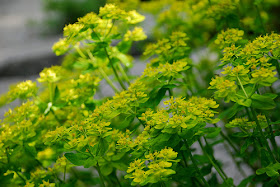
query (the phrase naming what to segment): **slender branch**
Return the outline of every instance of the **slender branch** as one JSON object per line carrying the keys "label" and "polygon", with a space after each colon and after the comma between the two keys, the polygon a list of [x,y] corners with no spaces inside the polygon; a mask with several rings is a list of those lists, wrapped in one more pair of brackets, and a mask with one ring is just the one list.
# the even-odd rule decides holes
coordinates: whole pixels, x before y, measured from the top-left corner
{"label": "slender branch", "polygon": [[269,133],[270,131],[271,136],[270,140],[274,149],[276,153],[276,157],[278,157],[278,160],[280,156],[279,155],[278,147],[276,143],[275,138],[272,127],[272,125],[271,125],[268,117],[266,113],[265,116],[269,129]]}
{"label": "slender branch", "polygon": [[247,99],[249,98],[245,90],[241,81],[239,77],[237,75],[237,79],[240,84],[241,87]]}
{"label": "slender branch", "polygon": [[127,83],[130,85],[130,81],[128,77],[121,64],[119,63],[117,64],[120,71]]}
{"label": "slender branch", "polygon": [[64,175],[63,179],[65,183],[66,176],[66,172],[67,166],[66,168],[67,164],[66,163],[64,170]]}
{"label": "slender branch", "polygon": [[126,90],[126,88],[122,81],[121,80],[116,70],[110,57],[106,48],[105,46],[104,48],[105,52],[111,66],[113,70],[115,76],[123,89]]}
{"label": "slender branch", "polygon": [[204,154],[205,156],[206,154],[206,156],[212,165],[216,170],[224,182],[226,182],[226,179],[222,173],[219,169],[219,168],[214,162],[211,157],[210,157],[202,144],[200,139],[198,139],[198,141],[202,150]]}
{"label": "slender branch", "polygon": [[26,183],[26,179],[17,171],[15,171],[18,176],[22,179],[24,183]]}
{"label": "slender branch", "polygon": [[[113,83],[102,68],[100,67],[98,67],[98,71],[100,72],[103,77],[115,92],[118,93],[120,92],[118,89]],[[92,54],[88,49],[87,51],[88,55],[90,58],[92,62],[93,64],[94,62],[94,58]]]}
{"label": "slender branch", "polygon": [[[218,163],[216,159],[215,159],[213,154],[211,154],[212,159],[213,161],[217,166],[223,175],[224,175],[227,180],[228,178],[226,174],[223,170]],[[207,148],[208,147],[209,148],[210,147],[208,143],[208,142],[205,137],[203,137],[205,142]]]}
{"label": "slender branch", "polygon": [[258,121],[256,113],[254,109],[252,107],[251,109],[253,116],[253,118],[257,125],[257,127],[261,135],[261,138],[265,144],[266,148],[268,151],[272,159],[272,161],[273,159],[275,164],[276,160],[270,148],[266,138],[265,137],[265,136],[260,125],[259,121]]}
{"label": "slender branch", "polygon": [[105,187],[104,179],[102,174],[101,173],[100,167],[97,161],[97,167],[96,167],[100,178],[101,184],[102,187]]}

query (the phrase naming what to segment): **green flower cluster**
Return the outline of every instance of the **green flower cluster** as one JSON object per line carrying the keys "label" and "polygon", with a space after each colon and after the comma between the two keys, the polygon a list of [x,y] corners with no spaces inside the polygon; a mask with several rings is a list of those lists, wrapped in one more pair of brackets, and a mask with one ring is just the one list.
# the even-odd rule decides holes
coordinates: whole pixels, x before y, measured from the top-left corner
{"label": "green flower cluster", "polygon": [[219,119],[214,117],[216,112],[211,109],[219,107],[218,106],[215,101],[204,98],[192,97],[186,101],[183,97],[175,98],[171,97],[171,100],[164,101],[164,104],[168,106],[167,108],[158,110],[159,111],[153,112],[151,109],[142,114],[141,120],[143,120],[149,127],[149,131],[155,131],[153,130],[158,129],[165,133],[173,134],[176,133],[180,133],[182,129],[190,129],[194,127],[199,124],[214,123],[218,123]]}
{"label": "green flower cluster", "polygon": [[243,30],[233,29],[229,29],[227,30],[222,32],[218,34],[216,41],[215,39],[215,44],[219,45],[220,48],[223,49],[227,47],[229,47],[233,44],[237,43],[241,40],[243,39],[244,32]]}
{"label": "green flower cluster", "polygon": [[[131,185],[135,186],[139,184],[142,186],[147,184],[150,183],[155,183],[168,180],[169,176],[176,173],[173,169],[168,169],[173,166],[172,165],[173,162],[180,162],[178,161],[180,160],[176,159],[178,153],[177,153],[171,148],[166,148],[159,151],[145,155],[145,159],[138,159],[133,162],[131,162],[129,168],[128,166],[127,172],[128,174],[124,177],[127,178],[132,178],[133,180],[131,184]],[[148,161],[147,167],[144,163]]]}
{"label": "green flower cluster", "polygon": [[[67,25],[64,29],[64,38],[59,40],[53,47],[53,51],[58,55],[64,54],[68,51],[73,48],[79,48],[82,43],[86,45],[90,40],[92,44],[94,41],[104,41],[108,42],[107,38],[112,37],[117,33],[117,27],[114,23],[117,21],[121,21],[125,24],[131,25],[132,24],[136,24],[143,21],[145,17],[141,15],[134,10],[127,12],[119,8],[113,4],[107,4],[103,7],[101,7],[98,15],[94,13],[90,13],[83,17],[78,19],[77,23]],[[136,37],[136,41],[146,39],[145,35],[141,29],[142,28],[138,28],[132,33]],[[126,39],[129,37],[127,35]]]}
{"label": "green flower cluster", "polygon": [[[273,34],[261,37],[259,37],[253,41],[248,43],[243,47],[233,45],[224,49],[224,55],[222,59],[222,65],[227,65],[222,72],[223,76],[215,76],[210,83],[209,89],[215,89],[215,98],[224,98],[226,102],[232,101],[236,102],[241,105],[245,106],[250,107],[252,103],[252,96],[253,100],[257,98],[260,99],[259,95],[255,93],[261,87],[269,87],[278,79],[275,77],[276,73],[274,70],[280,65],[273,63],[273,59],[277,57],[272,56],[270,51],[276,51],[278,48],[274,45],[278,43],[279,35]],[[234,38],[234,35],[230,36]]]}

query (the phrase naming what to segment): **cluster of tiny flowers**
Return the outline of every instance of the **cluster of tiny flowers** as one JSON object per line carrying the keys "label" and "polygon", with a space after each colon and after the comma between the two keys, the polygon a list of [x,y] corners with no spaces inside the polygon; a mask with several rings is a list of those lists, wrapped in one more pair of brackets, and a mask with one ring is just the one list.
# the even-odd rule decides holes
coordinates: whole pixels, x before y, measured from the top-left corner
{"label": "cluster of tiny flowers", "polygon": [[240,59],[240,63],[241,63],[247,67],[252,69],[256,69],[258,67],[262,67],[266,68],[271,66],[273,64],[269,63],[269,60],[278,58],[280,53],[279,52],[280,36],[277,34],[273,33],[269,35],[261,36],[257,37],[256,39],[252,41],[247,43],[244,47],[234,45],[234,43],[239,42],[238,41],[234,42],[234,38],[239,40],[240,38],[237,36],[240,31],[241,34],[241,31],[236,30],[236,33],[230,36],[230,34],[228,40],[231,43],[224,44],[222,45],[219,38],[222,34],[218,35],[218,42],[221,46],[222,48],[224,45],[223,56],[221,60],[224,64],[228,64],[232,63],[232,62]]}
{"label": "cluster of tiny flowers", "polygon": [[[55,187],[56,186],[55,183],[51,183],[48,181],[43,180],[42,182],[44,183],[39,184],[39,187]],[[35,187],[36,186],[34,182],[30,182],[28,181],[24,187]]]}
{"label": "cluster of tiny flowers", "polygon": [[138,41],[145,40],[147,37],[144,32],[143,29],[144,28],[139,27],[135,27],[133,31],[129,31],[131,30],[127,31],[127,32],[124,36],[124,41]]}
{"label": "cluster of tiny flowers", "polygon": [[[252,58],[254,58],[257,60],[259,60],[265,56],[267,58],[279,57],[278,55],[279,51],[280,39],[280,35],[276,34],[276,33],[269,34],[265,34],[267,35],[257,37],[256,39],[251,42],[247,43],[240,53],[239,56],[246,60],[248,60]],[[275,53],[275,57],[274,55]]]}
{"label": "cluster of tiny flowers", "polygon": [[[57,142],[62,140],[67,141],[66,147],[72,149],[76,149],[80,150],[87,145],[93,146],[97,143],[99,138],[104,138],[108,136],[113,136],[113,131],[109,121],[121,113],[126,113],[134,111],[141,103],[145,103],[149,98],[146,93],[148,88],[141,82],[141,78],[133,83],[132,83],[128,89],[117,94],[110,100],[108,100],[94,110],[85,120],[78,124],[69,127],[61,126],[63,127],[58,127],[53,131],[49,131],[45,136],[47,142]],[[148,137],[143,132],[142,136],[138,136],[133,142],[130,138],[124,141],[125,134],[124,136],[120,131],[118,139],[116,137],[117,144],[121,150],[125,144],[127,145],[131,143],[128,147],[130,149],[134,147],[141,147],[141,145],[147,141]]]}
{"label": "cluster of tiny flowers", "polygon": [[156,79],[157,78],[164,76],[165,77],[175,77],[185,70],[189,69],[188,62],[185,60],[181,60],[177,61],[172,64],[167,63],[165,64],[161,64],[157,67],[152,67],[150,63],[150,67],[148,66],[144,71],[143,76],[145,76]]}
{"label": "cluster of tiny flowers", "polygon": [[147,89],[146,84],[142,83],[141,79],[139,79],[132,83],[128,89],[117,94],[112,99],[105,102],[100,106],[95,109],[92,115],[94,117],[98,117],[107,119],[111,119],[121,113],[125,113],[130,112],[135,110],[135,107],[139,107],[140,103],[145,103],[149,98],[147,94]]}
{"label": "cluster of tiny flowers", "polygon": [[218,35],[216,41],[215,39],[215,44],[219,45],[219,46],[222,50],[223,48],[231,46],[231,45],[236,43],[241,40],[242,40],[243,34],[244,36],[244,32],[243,30],[233,29],[228,29],[225,31],[223,31],[219,34]]}
{"label": "cluster of tiny flowers", "polygon": [[131,132],[128,130],[127,129],[125,133],[119,132],[118,135],[116,143],[116,148],[119,150],[125,150],[126,152],[130,150],[138,151],[140,150],[144,150],[148,149],[149,145],[148,143],[151,137],[148,131],[146,129],[148,128],[145,128],[144,131],[142,131],[134,140],[131,136]]}
{"label": "cluster of tiny flowers", "polygon": [[[225,127],[229,128],[240,127],[238,128],[248,130],[256,128],[256,122],[254,121],[250,121],[245,117],[241,118],[236,118],[228,123],[228,124],[225,125]],[[268,127],[267,126],[266,119],[264,115],[258,115],[257,118],[259,122],[261,127],[264,128]]]}
{"label": "cluster of tiny flowers", "polygon": [[[176,173],[173,169],[169,169],[172,167],[172,163],[174,162],[178,162],[180,160],[176,160],[178,152],[174,152],[172,148],[166,148],[159,151],[145,155],[145,159],[137,159],[133,162],[131,162],[129,168],[128,166],[127,172],[128,174],[124,177],[133,179],[131,185],[140,185],[142,186],[147,184],[148,183],[156,183],[158,182],[167,180],[169,176]],[[147,165],[144,163],[148,161],[150,162]]]}
{"label": "cluster of tiny flowers", "polygon": [[[64,29],[64,38],[59,40],[58,42],[53,45],[53,51],[58,55],[62,55],[68,51],[73,48],[79,48],[82,42],[84,44],[90,41],[102,40],[110,34],[114,34],[116,31],[116,27],[113,22],[117,20],[123,21],[126,24],[136,24],[143,21],[146,18],[142,15],[141,15],[134,10],[126,12],[126,11],[119,8],[113,4],[106,4],[105,6],[100,8],[98,15],[94,13],[89,13],[83,17],[78,19],[77,23],[67,25]],[[141,29],[137,28],[136,30],[128,32],[125,39],[130,39],[136,41],[146,39],[145,35]]]}
{"label": "cluster of tiny flowers", "polygon": [[85,73],[87,74],[81,74],[75,79],[71,79],[68,85],[66,82],[65,87],[66,85],[65,91],[61,85],[60,89],[61,87],[63,90],[61,94],[61,96],[67,103],[71,103],[79,105],[79,104],[83,103],[94,95],[95,91],[95,88],[99,85],[100,79],[100,78],[94,76],[89,73]]}
{"label": "cluster of tiny flowers", "polygon": [[[219,119],[214,117],[216,112],[211,109],[216,107],[217,109],[218,105],[214,100],[205,98],[191,97],[188,101],[181,97],[177,98],[172,98],[164,102],[164,104],[169,106],[165,109],[161,109],[156,112],[149,110],[142,114],[141,120],[142,120],[150,127],[156,129],[161,129],[162,132],[171,133],[171,134],[180,132],[181,128],[189,129],[200,123],[215,123],[219,121]],[[153,129],[149,129],[150,131]]]}
{"label": "cluster of tiny flowers", "polygon": [[135,24],[141,22],[145,19],[145,17],[141,15],[134,10],[127,12],[119,8],[113,4],[106,4],[105,6],[100,8],[99,15],[101,17],[104,19],[108,19],[123,20],[127,21],[130,24]]}
{"label": "cluster of tiny flowers", "polygon": [[8,91],[8,96],[11,100],[12,101],[18,98],[23,99],[27,99],[36,95],[38,89],[36,85],[36,82],[32,82],[31,80],[26,80],[28,81],[22,82],[12,87],[11,88],[9,92]]}
{"label": "cluster of tiny flowers", "polygon": [[[40,119],[38,119],[40,115],[39,109],[33,102],[29,101],[27,102],[22,104],[21,106],[14,108],[14,110],[10,110],[7,112],[5,114],[4,124],[1,129],[1,140],[4,141],[8,141],[12,139],[13,139],[14,142],[18,141],[32,137],[36,135],[35,130],[36,132],[36,126],[33,125],[34,121]],[[29,129],[29,132],[27,133],[26,129]],[[13,132],[12,134],[9,132]]]}
{"label": "cluster of tiny flowers", "polygon": [[189,49],[187,46],[187,43],[186,43],[189,39],[186,34],[187,33],[179,32],[173,32],[171,36],[167,39],[166,38],[158,41],[157,43],[148,45],[146,48],[145,52],[142,54],[149,56],[151,56],[155,54],[160,55],[166,55],[171,52],[178,50],[182,52],[183,52]]}
{"label": "cluster of tiny flowers", "polygon": [[224,77],[216,76],[215,79],[214,77],[210,83],[210,85],[209,89],[216,89],[215,94],[215,98],[224,98],[226,102],[228,102],[235,99],[236,89],[238,88],[235,82],[236,81],[233,81],[229,80]]}
{"label": "cluster of tiny flowers", "polygon": [[[242,99],[237,93],[241,87],[247,99],[253,94],[255,90],[251,90],[250,93],[246,93],[246,87],[265,86],[270,86],[277,80],[275,71],[276,67],[269,63],[271,59],[277,59],[277,57],[272,55],[272,51],[275,51],[277,54],[278,49],[277,45],[279,44],[279,35],[273,33],[270,35],[261,36],[248,43],[243,47],[235,45],[233,40],[230,47],[225,47],[223,56],[222,61],[223,65],[227,65],[221,73],[224,76],[217,76],[214,78],[212,78],[209,89],[215,89],[215,98],[224,98],[225,102],[233,101],[245,106],[250,106],[250,103],[241,103]],[[238,35],[239,30],[235,30],[236,34]],[[225,36],[225,33],[220,34]],[[218,35],[218,40],[220,40]]]}
{"label": "cluster of tiny flowers", "polygon": [[65,69],[63,67],[59,66],[53,66],[49,68],[45,68],[41,73],[40,71],[40,78],[36,79],[40,82],[54,83],[57,82],[62,79],[65,75]]}
{"label": "cluster of tiny flowers", "polygon": [[251,75],[252,75],[251,83],[255,84],[257,83],[263,86],[269,86],[277,80],[276,76],[275,78],[276,72],[272,70],[276,69],[275,68],[275,67],[266,68],[262,67],[259,69],[257,69],[253,71]]}
{"label": "cluster of tiny flowers", "polygon": [[208,10],[207,15],[208,13],[208,16],[218,20],[233,12],[237,9],[237,6],[239,2],[239,0],[225,0],[221,1],[216,1],[216,3],[213,3]]}

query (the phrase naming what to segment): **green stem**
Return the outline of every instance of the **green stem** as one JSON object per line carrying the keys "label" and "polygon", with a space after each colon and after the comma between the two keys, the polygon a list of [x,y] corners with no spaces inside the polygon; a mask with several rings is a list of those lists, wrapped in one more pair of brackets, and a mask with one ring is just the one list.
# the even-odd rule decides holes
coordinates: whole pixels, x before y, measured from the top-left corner
{"label": "green stem", "polygon": [[211,157],[210,157],[202,144],[200,139],[198,139],[198,141],[202,150],[204,154],[205,156],[206,154],[206,156],[212,165],[216,170],[224,182],[226,182],[226,178],[224,177],[222,173],[219,169],[219,168],[214,162]]}
{"label": "green stem", "polygon": [[117,93],[121,92],[119,90],[113,83],[102,68],[100,66],[98,69],[101,74],[106,81],[116,93]]}
{"label": "green stem", "polygon": [[252,121],[252,117],[251,117],[249,109],[246,107],[245,108],[246,112],[249,120]]}
{"label": "green stem", "polygon": [[[276,68],[278,75],[279,79],[280,77],[280,68],[278,59],[275,63]],[[273,56],[273,55],[272,54],[272,56]]]}
{"label": "green stem", "polygon": [[[101,186],[104,187],[105,187],[104,179],[100,169],[100,167],[98,163],[98,161],[96,167],[96,168],[98,172],[100,178]],[[94,160],[94,157],[92,153],[91,152],[90,150],[89,153]],[[97,153],[97,157],[99,152],[99,148],[98,146]]]}
{"label": "green stem", "polygon": [[67,169],[65,164],[64,172],[64,176],[63,179],[65,183],[66,175],[66,169]]}
{"label": "green stem", "polygon": [[97,167],[96,167],[100,178],[101,184],[102,187],[105,187],[104,178],[103,180],[103,175],[101,173],[100,167],[97,161]]}
{"label": "green stem", "polygon": [[[118,89],[113,83],[102,68],[98,66],[98,70],[103,77],[115,92],[118,93],[120,92]],[[87,51],[88,55],[90,58],[92,62],[93,64],[94,62],[94,58],[92,54],[88,49]]]}
{"label": "green stem", "polygon": [[8,165],[10,162],[9,153],[8,152],[8,148],[6,148],[6,153]]}
{"label": "green stem", "polygon": [[81,57],[86,59],[87,58],[85,54],[83,53],[79,47],[80,46],[75,46],[76,51],[78,52]]}
{"label": "green stem", "polygon": [[190,148],[187,142],[183,137],[182,139],[187,149],[189,149],[190,155],[190,157],[194,166],[202,181],[204,182],[205,186],[210,187],[210,186],[203,176],[199,168],[198,167],[196,162],[192,155]]}
{"label": "green stem", "polygon": [[[170,98],[173,97],[174,94],[173,93],[172,88],[168,88]],[[172,80],[173,78],[172,75],[168,81],[168,85]]]}
{"label": "green stem", "polygon": [[247,99],[249,98],[245,90],[241,81],[239,77],[237,75],[237,79],[245,95]]}
{"label": "green stem", "polygon": [[277,156],[279,160],[280,157],[277,144],[276,145],[275,137],[273,132],[272,125],[271,126],[268,116],[267,118],[267,114],[265,114],[265,116],[269,129],[269,133],[270,131],[271,136],[270,140],[274,149],[276,153],[276,158]]}
{"label": "green stem", "polygon": [[49,90],[50,96],[50,100],[52,104],[53,102],[53,98],[54,100],[53,95],[53,83],[48,83]]}
{"label": "green stem", "polygon": [[119,63],[118,62],[118,67],[121,73],[128,84],[130,85],[130,81],[128,77],[121,64]]}
{"label": "green stem", "polygon": [[25,184],[26,182],[26,181],[22,175],[18,173],[20,172],[16,171],[15,171],[18,176],[22,179]]}
{"label": "green stem", "polygon": [[58,119],[58,117],[56,115],[54,110],[52,109],[50,109],[51,112],[55,118],[58,123],[61,123],[60,119]]}
{"label": "green stem", "polygon": [[275,164],[276,160],[270,148],[266,138],[265,137],[265,136],[260,125],[259,121],[258,121],[256,113],[254,109],[252,107],[251,109],[253,116],[253,118],[257,125],[257,127],[261,135],[261,138],[265,144],[266,148],[268,151],[272,159],[272,161],[273,159]]}
{"label": "green stem", "polygon": [[[114,28],[115,21],[116,20],[113,20],[112,25],[109,31],[105,37],[103,38],[105,38],[111,33],[113,26]],[[107,27],[107,26],[106,25],[106,27]],[[106,30],[107,30],[107,29],[106,28]]]}
{"label": "green stem", "polygon": [[110,57],[106,48],[105,46],[104,48],[105,52],[110,64],[110,65],[112,68],[115,76],[123,89],[126,90],[126,88],[122,81],[121,80],[116,70]]}
{"label": "green stem", "polygon": [[[213,161],[219,169],[226,179],[228,179],[227,175],[226,174],[220,166],[215,158],[213,154],[211,154],[212,159]],[[208,143],[208,142],[205,137],[203,137],[206,145],[206,147],[210,148],[209,144]]]}

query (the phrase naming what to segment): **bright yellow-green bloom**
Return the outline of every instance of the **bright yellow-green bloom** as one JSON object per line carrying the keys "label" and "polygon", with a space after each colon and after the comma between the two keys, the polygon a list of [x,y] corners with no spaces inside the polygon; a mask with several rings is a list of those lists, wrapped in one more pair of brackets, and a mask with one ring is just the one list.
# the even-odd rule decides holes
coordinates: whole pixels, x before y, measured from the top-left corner
{"label": "bright yellow-green bloom", "polygon": [[142,15],[137,12],[138,11],[133,10],[131,12],[130,10],[127,14],[126,20],[128,24],[136,24],[141,22],[145,20],[145,16]]}
{"label": "bright yellow-green bloom", "polygon": [[117,7],[116,5],[112,4],[106,4],[105,6],[100,8],[99,15],[101,17],[104,19],[114,19],[118,20],[125,19],[127,17],[127,13],[123,10]]}
{"label": "bright yellow-green bloom", "polygon": [[236,29],[228,29],[225,31],[223,31],[219,34],[218,35],[216,41],[215,39],[215,44],[219,45],[219,46],[222,50],[223,48],[231,46],[233,44],[234,44],[243,39],[244,31]]}
{"label": "bright yellow-green bloom", "polygon": [[253,71],[251,75],[252,75],[251,83],[255,84],[257,83],[263,86],[269,86],[277,80],[276,76],[275,78],[276,72],[272,70],[275,69],[274,67],[270,68],[266,68],[262,67],[259,69],[257,69]]}
{"label": "bright yellow-green bloom", "polygon": [[[172,165],[172,163],[177,162],[180,160],[176,160],[178,152],[174,152],[172,148],[165,148],[158,152],[151,153],[147,155],[146,155],[144,159],[138,159],[133,162],[131,162],[129,168],[128,166],[127,172],[128,174],[124,177],[127,178],[132,178],[133,180],[132,185],[138,185],[136,184],[144,185],[148,183],[157,183],[157,182],[166,180],[169,176],[176,173],[173,169],[169,169]],[[149,161],[147,165],[146,166],[145,162]]]}
{"label": "bright yellow-green bloom", "polygon": [[227,79],[224,77],[217,76],[211,80],[209,89],[215,89],[218,91],[215,91],[215,97],[218,98],[225,98],[225,101],[228,102],[231,100],[234,100],[236,96],[235,97],[237,86],[235,82]]}
{"label": "bright yellow-green bloom", "polygon": [[69,40],[68,40],[65,38],[61,39],[59,39],[59,41],[54,44],[52,48],[52,49],[55,53],[58,57],[59,56],[66,53],[69,49],[70,44]]}
{"label": "bright yellow-green bloom", "polygon": [[15,98],[26,99],[36,95],[37,93],[38,88],[37,87],[36,82],[32,82],[31,80],[26,80],[28,81],[22,82],[12,87],[8,93],[8,95],[11,99],[12,100],[17,99]]}
{"label": "bright yellow-green bloom", "polygon": [[[250,121],[246,118],[245,117],[241,118],[236,118],[227,124],[226,123],[225,127],[230,128],[238,127],[242,129],[249,130],[255,128],[257,127],[255,126],[257,126],[255,121]],[[267,123],[266,118],[264,115],[258,115],[257,118],[262,128],[266,128],[267,127]]]}
{"label": "bright yellow-green bloom", "polygon": [[40,74],[40,78],[38,78],[38,81],[41,82],[45,82],[52,83],[57,82],[62,79],[65,75],[65,69],[64,69],[60,66],[53,66],[50,68],[45,68]]}
{"label": "bright yellow-green bloom", "polygon": [[43,183],[38,186],[41,187],[55,187],[56,186],[55,183],[50,183],[48,180],[47,183],[44,179],[43,182]]}
{"label": "bright yellow-green bloom", "polygon": [[52,158],[55,153],[53,149],[49,148],[46,148],[46,149],[37,153],[37,157],[39,161],[40,160],[48,159]]}
{"label": "bright yellow-green bloom", "polygon": [[147,37],[144,32],[143,29],[144,28],[139,27],[135,27],[133,31],[129,31],[131,30],[127,31],[127,32],[124,36],[124,40],[127,41],[131,40],[132,41],[136,41],[145,40]]}

